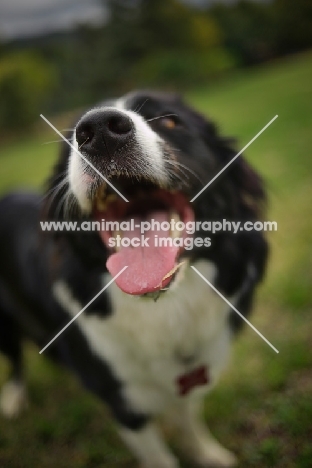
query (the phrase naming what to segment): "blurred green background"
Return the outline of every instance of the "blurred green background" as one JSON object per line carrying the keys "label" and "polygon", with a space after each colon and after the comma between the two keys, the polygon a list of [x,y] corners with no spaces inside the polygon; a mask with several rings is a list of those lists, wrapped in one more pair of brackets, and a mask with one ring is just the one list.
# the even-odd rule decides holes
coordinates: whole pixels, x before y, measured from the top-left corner
{"label": "blurred green background", "polygon": [[[0,134],[1,194],[17,187],[41,187],[57,157],[59,147],[58,138],[37,116],[43,112],[61,130],[69,126],[74,112],[100,99],[139,87],[153,87],[181,92],[189,103],[217,122],[222,134],[236,136],[238,151],[275,115],[280,117],[248,148],[246,157],[265,179],[269,202],[267,219],[278,221],[278,231],[270,234],[271,256],[266,280],[258,290],[256,306],[251,321],[281,352],[277,355],[247,326],[235,344],[231,362],[219,385],[206,400],[205,417],[213,432],[223,444],[237,453],[243,467],[311,468],[312,464],[312,316],[311,311],[312,255],[311,241],[312,225],[312,51],[312,2],[281,0],[261,2],[242,1],[225,3],[191,2],[174,0],[128,1],[102,2],[108,14],[102,24],[82,24],[64,32],[0,41]],[[75,380],[39,355],[36,349],[28,344],[26,364],[31,408],[15,421],[0,420],[0,466],[11,468],[65,468],[135,467],[132,457],[120,441],[104,406],[85,392]],[[8,369],[6,361],[0,357],[0,384],[4,383]]]}

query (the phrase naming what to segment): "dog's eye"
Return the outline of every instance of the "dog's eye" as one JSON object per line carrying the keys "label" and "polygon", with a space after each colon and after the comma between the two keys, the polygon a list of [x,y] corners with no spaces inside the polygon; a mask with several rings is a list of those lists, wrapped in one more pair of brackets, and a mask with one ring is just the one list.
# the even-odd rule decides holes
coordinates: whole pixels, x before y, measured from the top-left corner
{"label": "dog's eye", "polygon": [[166,128],[167,129],[173,129],[181,125],[181,123],[179,119],[176,115],[168,115],[161,117],[159,120],[159,122],[161,126]]}
{"label": "dog's eye", "polygon": [[177,124],[176,120],[172,117],[163,117],[165,118],[161,118],[160,121],[161,125],[167,128],[167,129],[171,129],[175,128]]}

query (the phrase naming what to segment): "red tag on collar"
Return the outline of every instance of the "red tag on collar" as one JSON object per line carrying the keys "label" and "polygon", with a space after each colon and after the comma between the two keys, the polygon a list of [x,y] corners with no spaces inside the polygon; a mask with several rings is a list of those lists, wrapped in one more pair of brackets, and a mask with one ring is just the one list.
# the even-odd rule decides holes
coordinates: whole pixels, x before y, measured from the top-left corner
{"label": "red tag on collar", "polygon": [[201,366],[188,373],[178,377],[176,381],[178,388],[179,395],[183,396],[189,393],[194,387],[199,386],[206,385],[209,381],[208,373],[206,366]]}

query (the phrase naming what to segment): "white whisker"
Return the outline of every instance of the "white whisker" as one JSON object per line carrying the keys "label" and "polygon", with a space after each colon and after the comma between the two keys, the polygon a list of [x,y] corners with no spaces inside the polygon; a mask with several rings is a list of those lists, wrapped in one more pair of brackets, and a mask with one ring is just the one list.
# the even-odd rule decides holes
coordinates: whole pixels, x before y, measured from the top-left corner
{"label": "white whisker", "polygon": [[149,99],[148,98],[139,106],[137,106],[139,107],[135,109],[134,112],[139,113],[139,112],[143,107]]}
{"label": "white whisker", "polygon": [[147,122],[149,122],[159,119],[169,117],[178,117],[177,114],[164,114],[166,115],[162,115],[149,119],[147,119]]}
{"label": "white whisker", "polygon": [[60,139],[58,140],[54,140],[46,142],[43,142],[42,145],[46,145],[54,143],[59,143],[63,141]]}
{"label": "white whisker", "polygon": [[[47,192],[42,198],[42,202],[51,195],[53,195],[52,196],[49,201],[51,206],[51,204],[56,196],[62,189],[66,184],[68,182],[67,177],[65,177],[54,186],[49,190]],[[65,174],[65,170],[64,172],[59,175],[61,175]]]}
{"label": "white whisker", "polygon": [[181,168],[185,169],[187,171],[197,179],[198,181],[202,183],[202,181],[200,177],[197,174],[184,164],[183,164],[179,162],[168,159],[167,158],[166,163],[173,165],[172,166],[177,168],[188,180],[189,178],[189,177]]}

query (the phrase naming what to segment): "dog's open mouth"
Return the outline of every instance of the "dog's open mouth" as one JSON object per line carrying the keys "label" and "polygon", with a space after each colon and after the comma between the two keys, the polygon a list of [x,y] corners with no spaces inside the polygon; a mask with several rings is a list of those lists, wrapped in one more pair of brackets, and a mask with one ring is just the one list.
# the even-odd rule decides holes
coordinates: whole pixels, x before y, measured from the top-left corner
{"label": "dog's open mouth", "polygon": [[[116,283],[122,291],[134,295],[140,295],[154,293],[167,287],[173,278],[181,263],[180,258],[184,250],[182,241],[189,236],[184,229],[176,229],[177,226],[181,227],[190,221],[194,221],[194,213],[186,197],[182,192],[165,190],[151,184],[138,185],[128,186],[125,194],[129,202],[125,201],[109,189],[103,186],[98,189],[94,200],[93,217],[99,221],[122,223],[122,230],[104,230],[100,232],[101,239],[111,252],[106,264],[107,268],[112,276],[118,275],[121,269],[127,266],[126,270],[116,279]],[[119,247],[111,248],[111,240],[119,238]]]}

